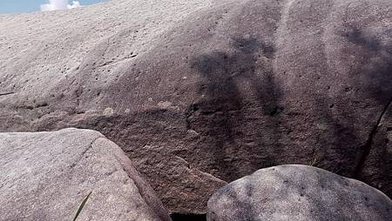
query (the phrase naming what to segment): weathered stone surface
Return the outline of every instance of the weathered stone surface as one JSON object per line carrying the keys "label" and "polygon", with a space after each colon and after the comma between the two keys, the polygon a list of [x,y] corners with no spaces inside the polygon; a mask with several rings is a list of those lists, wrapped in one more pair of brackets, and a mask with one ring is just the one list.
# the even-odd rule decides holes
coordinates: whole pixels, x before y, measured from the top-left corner
{"label": "weathered stone surface", "polygon": [[126,221],[133,220],[170,221],[168,213],[147,182],[143,180],[131,164],[130,160],[117,145],[107,139],[101,134],[92,130],[65,129],[55,132],[25,133],[0,133],[0,166],[1,170],[0,177],[0,220],[29,220],[33,221],[40,220],[72,220],[76,213],[83,199],[92,191],[91,195],[77,220],[99,220],[103,221],[112,220]]}
{"label": "weathered stone surface", "polygon": [[208,202],[208,208],[207,221],[235,221],[260,220],[279,221],[283,220],[304,221],[312,220],[317,221],[342,220],[358,220],[387,221],[392,220],[392,201],[384,194],[378,190],[365,184],[357,180],[345,178],[335,174],[318,168],[302,165],[283,165],[259,170],[251,175],[235,181],[222,188],[215,193]]}
{"label": "weathered stone surface", "polygon": [[314,164],[342,175],[359,178],[392,196],[392,152],[387,141],[389,128],[380,128],[392,121],[387,116],[392,94],[392,30],[392,0],[186,0],[131,0],[114,0],[109,3],[75,10],[0,17],[0,37],[0,94],[0,131],[27,131],[50,130],[68,127],[91,128],[99,131],[122,147],[140,172],[146,176],[165,204],[174,212],[204,212],[207,199],[218,188],[231,181],[264,167],[288,163]]}

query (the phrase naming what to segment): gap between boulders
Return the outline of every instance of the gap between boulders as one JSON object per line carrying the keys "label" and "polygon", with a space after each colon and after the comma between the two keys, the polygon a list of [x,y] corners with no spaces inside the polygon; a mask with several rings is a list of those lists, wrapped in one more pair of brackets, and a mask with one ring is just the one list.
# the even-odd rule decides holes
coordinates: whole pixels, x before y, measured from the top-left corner
{"label": "gap between boulders", "polygon": [[207,221],[206,214],[188,214],[176,213],[172,213],[170,216],[172,220],[173,221]]}

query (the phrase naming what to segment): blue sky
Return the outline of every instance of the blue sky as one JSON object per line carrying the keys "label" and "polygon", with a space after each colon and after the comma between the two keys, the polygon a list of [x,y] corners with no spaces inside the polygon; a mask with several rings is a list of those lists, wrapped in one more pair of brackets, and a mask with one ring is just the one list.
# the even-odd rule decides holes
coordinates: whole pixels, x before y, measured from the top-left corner
{"label": "blue sky", "polygon": [[[0,14],[9,13],[18,13],[27,12],[40,11],[40,5],[48,3],[48,0],[0,0]],[[80,4],[85,5],[87,5],[106,1],[108,0],[79,0]],[[69,3],[73,2],[71,1],[73,0],[69,0]]]}

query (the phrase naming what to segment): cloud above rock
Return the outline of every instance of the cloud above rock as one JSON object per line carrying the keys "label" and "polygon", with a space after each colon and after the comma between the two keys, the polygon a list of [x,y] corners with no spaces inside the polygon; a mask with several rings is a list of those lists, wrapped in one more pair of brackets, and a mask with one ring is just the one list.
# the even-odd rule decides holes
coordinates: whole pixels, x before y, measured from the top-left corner
{"label": "cloud above rock", "polygon": [[41,5],[41,11],[47,11],[60,10],[71,9],[81,7],[81,5],[79,1],[72,1],[71,5],[70,3],[69,5],[68,0],[48,0],[48,3],[46,4]]}

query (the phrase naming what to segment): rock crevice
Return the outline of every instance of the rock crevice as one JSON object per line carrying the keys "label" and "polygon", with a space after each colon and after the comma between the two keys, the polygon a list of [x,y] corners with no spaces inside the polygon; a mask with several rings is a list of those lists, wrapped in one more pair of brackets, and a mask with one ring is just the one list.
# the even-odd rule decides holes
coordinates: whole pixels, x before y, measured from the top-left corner
{"label": "rock crevice", "polygon": [[363,147],[363,154],[361,155],[356,167],[355,168],[353,177],[356,178],[360,179],[362,174],[361,175],[364,166],[365,166],[367,160],[372,148],[374,138],[376,135],[380,126],[381,126],[383,118],[391,106],[392,104],[392,97],[387,104],[385,106],[383,110],[379,116],[375,125],[371,131],[367,140]]}

